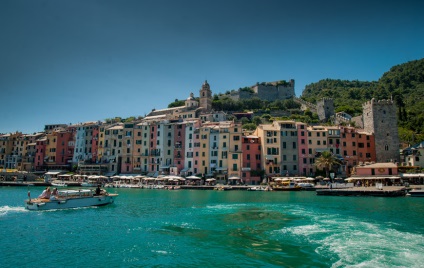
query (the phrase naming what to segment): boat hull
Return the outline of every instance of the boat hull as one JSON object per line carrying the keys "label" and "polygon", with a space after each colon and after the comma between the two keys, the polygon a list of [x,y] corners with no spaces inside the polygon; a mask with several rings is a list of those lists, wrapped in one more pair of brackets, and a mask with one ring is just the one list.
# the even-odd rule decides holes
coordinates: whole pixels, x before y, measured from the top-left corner
{"label": "boat hull", "polygon": [[424,190],[411,190],[410,192],[409,190],[409,195],[412,197],[424,197]]}
{"label": "boat hull", "polygon": [[273,189],[273,191],[299,191],[302,189],[299,187],[275,187],[271,189]]}
{"label": "boat hull", "polygon": [[64,209],[84,207],[97,206],[102,206],[114,203],[114,199],[117,195],[113,194],[105,195],[85,197],[77,198],[61,199],[53,200],[43,199],[27,200],[25,203],[25,208],[29,210],[41,210]]}

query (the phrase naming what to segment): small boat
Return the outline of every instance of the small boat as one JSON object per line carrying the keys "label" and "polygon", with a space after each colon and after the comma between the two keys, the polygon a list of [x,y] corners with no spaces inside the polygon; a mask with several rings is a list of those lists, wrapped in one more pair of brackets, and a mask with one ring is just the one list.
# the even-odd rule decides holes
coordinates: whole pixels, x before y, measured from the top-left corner
{"label": "small boat", "polygon": [[247,189],[249,191],[269,191],[271,190],[270,187],[266,186],[254,186]]}
{"label": "small boat", "polygon": [[413,190],[409,191],[408,196],[415,197],[424,197],[424,189],[411,189]]}
{"label": "small boat", "polygon": [[62,190],[58,191],[57,197],[52,197],[49,199],[40,198],[30,199],[30,191],[28,194],[29,199],[25,201],[25,208],[29,210],[42,210],[61,209],[74,208],[94,206],[102,206],[114,203],[114,198],[119,194],[110,194],[103,190],[99,195],[96,195],[94,191],[90,189],[81,189],[77,190]]}
{"label": "small boat", "polygon": [[275,191],[300,191],[302,188],[295,183],[290,181],[288,185],[275,185],[271,188]]}
{"label": "small boat", "polygon": [[57,187],[67,187],[68,185],[64,182],[53,181],[52,183],[51,181],[51,185]]}

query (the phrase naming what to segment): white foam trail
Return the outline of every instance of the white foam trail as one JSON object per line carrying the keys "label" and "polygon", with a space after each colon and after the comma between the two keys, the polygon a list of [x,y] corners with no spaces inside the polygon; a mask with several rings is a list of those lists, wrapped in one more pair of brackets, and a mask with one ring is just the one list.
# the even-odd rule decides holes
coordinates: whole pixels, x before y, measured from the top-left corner
{"label": "white foam trail", "polygon": [[9,213],[10,212],[27,212],[27,210],[23,207],[13,207],[7,206],[3,206],[1,207],[0,208],[0,216],[3,216]]}
{"label": "white foam trail", "polygon": [[[284,228],[279,231],[280,235],[289,236],[302,242],[306,242],[312,246],[316,245],[315,252],[327,259],[330,259],[333,263],[331,267],[421,267],[424,262],[424,243],[424,235],[402,231],[390,228],[393,224],[386,225],[362,221],[360,219],[338,215],[318,214],[313,214],[310,212],[302,211],[301,215],[311,218],[312,224]],[[295,211],[297,215],[301,211]]]}

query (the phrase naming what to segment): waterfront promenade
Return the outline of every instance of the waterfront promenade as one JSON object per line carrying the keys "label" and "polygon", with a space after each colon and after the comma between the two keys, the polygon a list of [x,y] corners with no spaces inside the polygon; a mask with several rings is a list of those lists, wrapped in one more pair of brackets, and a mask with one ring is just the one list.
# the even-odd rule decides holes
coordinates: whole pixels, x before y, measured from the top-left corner
{"label": "waterfront promenade", "polygon": [[[313,188],[305,189],[300,190],[316,191],[317,195],[336,196],[368,196],[391,197],[405,196],[410,189],[419,189],[424,188],[424,185],[411,185],[407,187],[403,186],[383,186],[379,188],[374,186],[368,187],[360,186],[362,187],[345,187],[338,185],[338,187],[330,187],[327,185],[317,185]],[[254,185],[219,185],[168,185],[165,187],[158,189],[170,190],[210,190],[233,191],[249,191]],[[52,186],[51,183],[38,181],[33,182],[0,182],[0,186],[21,187],[46,186]],[[152,188],[151,185],[142,185],[141,187],[133,188],[131,189],[157,189],[159,188]],[[71,187],[81,187],[80,183],[74,183],[67,186]]]}

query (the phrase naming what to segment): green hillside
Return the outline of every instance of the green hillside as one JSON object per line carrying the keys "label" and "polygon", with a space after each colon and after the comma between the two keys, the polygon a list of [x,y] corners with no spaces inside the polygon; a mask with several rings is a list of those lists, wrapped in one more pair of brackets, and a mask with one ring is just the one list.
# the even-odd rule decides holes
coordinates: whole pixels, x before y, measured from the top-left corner
{"label": "green hillside", "polygon": [[307,85],[302,94],[301,98],[312,103],[324,97],[331,97],[334,101],[336,112],[344,111],[352,115],[358,115],[362,113],[362,104],[367,101],[373,98],[380,100],[393,98],[398,106],[399,131],[402,141],[408,143],[414,143],[424,139],[424,59],[421,59],[394,66],[377,81],[354,81],[327,79]]}

